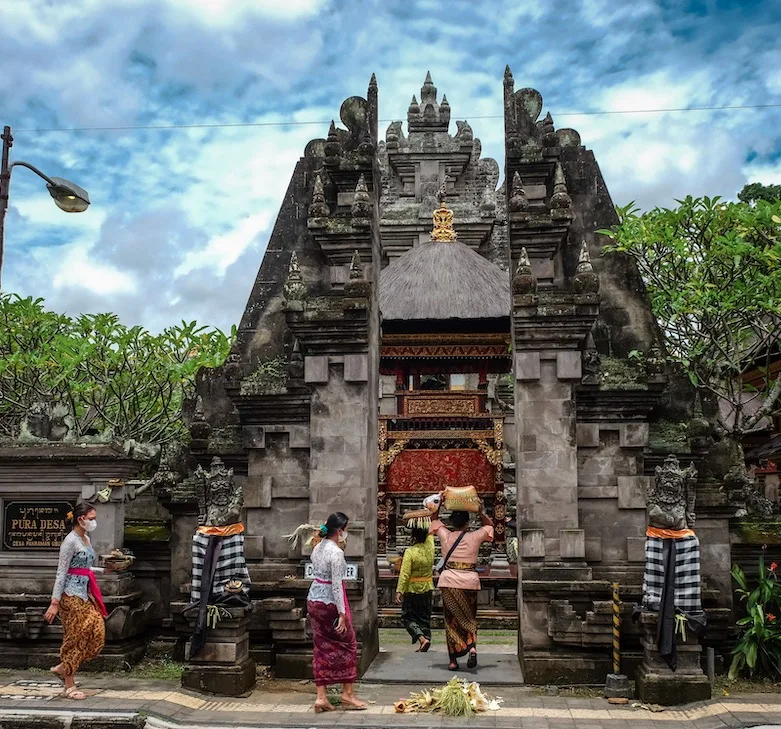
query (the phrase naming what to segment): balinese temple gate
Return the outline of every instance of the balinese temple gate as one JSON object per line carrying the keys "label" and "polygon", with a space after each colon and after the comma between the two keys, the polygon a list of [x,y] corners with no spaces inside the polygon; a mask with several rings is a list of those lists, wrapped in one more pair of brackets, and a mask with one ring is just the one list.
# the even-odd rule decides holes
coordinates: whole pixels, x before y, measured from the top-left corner
{"label": "balinese temple gate", "polygon": [[[324,138],[311,140],[296,166],[227,363],[199,376],[199,397],[191,428],[193,454],[205,470],[218,455],[243,492],[244,554],[250,578],[249,655],[274,667],[278,676],[308,676],[312,647],[305,616],[308,550],[282,538],[304,522],[321,523],[332,510],[346,511],[351,520],[346,556],[353,572],[349,592],[365,670],[378,652],[378,620],[393,621],[394,566],[406,545],[400,515],[446,485],[475,485],[495,521],[497,540],[481,553],[481,616],[503,615],[519,626],[519,652],[526,682],[600,683],[611,670],[612,582],[621,584],[623,668],[630,675],[643,656],[639,630],[630,620],[631,603],[640,601],[645,555],[647,486],[667,454],[649,444],[649,426],[670,403],[657,332],[639,275],[630,260],[601,254],[599,230],[617,223],[615,209],[593,154],[574,130],[556,127],[537,90],[516,87],[509,67],[504,76],[505,160],[503,175],[495,160],[482,158],[481,145],[467,121],[451,122],[451,106],[428,75],[402,121],[392,122],[381,141],[378,132],[378,86],[373,76],[366,97],[349,97]],[[697,464],[697,533],[701,544],[704,608],[709,617],[709,641],[723,637],[730,605],[728,507],[715,475],[702,465],[707,451],[690,444],[678,455]],[[199,513],[192,484],[187,479],[173,486],[165,502],[173,517],[171,570],[172,604],[181,605],[190,597],[190,548]],[[627,357],[635,349],[645,357],[641,372],[632,370]]]}

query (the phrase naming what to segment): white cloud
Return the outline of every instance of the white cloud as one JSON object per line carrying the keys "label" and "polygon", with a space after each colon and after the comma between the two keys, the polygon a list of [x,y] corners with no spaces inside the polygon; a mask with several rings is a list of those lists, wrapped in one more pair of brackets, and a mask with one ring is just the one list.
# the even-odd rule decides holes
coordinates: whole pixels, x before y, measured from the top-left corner
{"label": "white cloud", "polygon": [[[775,45],[781,18],[724,20],[715,8],[695,24],[682,13],[647,0],[624,4],[601,0],[556,5],[520,0],[451,3],[444,15],[438,2],[275,0],[6,0],[0,4],[0,45],[5,53],[0,98],[6,121],[19,129],[13,153],[88,189],[94,202],[86,214],[66,216],[54,206],[36,180],[14,174],[3,283],[10,289],[47,297],[49,306],[71,312],[114,310],[129,322],[159,328],[182,317],[227,326],[238,321],[295,164],[309,139],[324,136],[344,97],[364,94],[371,72],[378,73],[381,118],[404,119],[411,94],[418,94],[427,69],[450,102],[454,120],[468,118],[487,155],[503,162],[502,73],[509,62],[519,88],[532,85],[541,91],[557,125],[578,128],[585,145],[593,149],[615,201],[651,207],[687,194],[734,195],[747,180],[779,181],[781,110],[556,117],[555,111],[647,109],[773,102],[781,96],[778,51],[756,52]],[[323,120],[323,125],[37,134],[22,129],[200,123],[281,122]]]}
{"label": "white cloud", "polygon": [[109,265],[98,263],[90,256],[91,250],[83,246],[74,245],[68,247],[53,278],[52,283],[55,291],[70,288],[82,288],[100,296],[108,296],[118,294],[133,293],[137,291],[136,282],[132,276]]}
{"label": "white cloud", "polygon": [[207,269],[222,275],[254,242],[260,233],[268,229],[272,221],[272,211],[265,211],[247,217],[239,221],[235,227],[224,233],[213,237],[203,249],[187,253],[184,260],[174,271],[174,278],[186,275],[197,268]]}

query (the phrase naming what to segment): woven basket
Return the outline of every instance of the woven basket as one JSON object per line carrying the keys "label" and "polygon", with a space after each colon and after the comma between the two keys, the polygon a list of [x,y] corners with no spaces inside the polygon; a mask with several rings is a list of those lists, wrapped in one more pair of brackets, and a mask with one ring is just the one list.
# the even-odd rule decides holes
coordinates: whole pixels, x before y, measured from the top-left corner
{"label": "woven basket", "polygon": [[402,518],[408,527],[413,528],[428,528],[431,523],[431,512],[427,509],[423,509],[406,512]]}
{"label": "woven basket", "polygon": [[444,505],[447,510],[452,511],[463,511],[475,513],[479,512],[479,498],[476,489],[472,486],[464,487],[447,487],[445,491]]}

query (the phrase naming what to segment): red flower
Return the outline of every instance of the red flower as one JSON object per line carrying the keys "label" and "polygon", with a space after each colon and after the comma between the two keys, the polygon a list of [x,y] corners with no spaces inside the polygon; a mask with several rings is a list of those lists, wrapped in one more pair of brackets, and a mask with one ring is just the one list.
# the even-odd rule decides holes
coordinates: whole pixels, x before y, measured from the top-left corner
{"label": "red flower", "polygon": [[770,613],[768,613],[767,616],[769,621],[773,622],[774,620],[775,622],[776,617],[774,614]]}
{"label": "red flower", "polygon": [[778,566],[776,562],[772,562],[770,568],[769,568],[771,572],[775,572],[775,571],[777,567]]}

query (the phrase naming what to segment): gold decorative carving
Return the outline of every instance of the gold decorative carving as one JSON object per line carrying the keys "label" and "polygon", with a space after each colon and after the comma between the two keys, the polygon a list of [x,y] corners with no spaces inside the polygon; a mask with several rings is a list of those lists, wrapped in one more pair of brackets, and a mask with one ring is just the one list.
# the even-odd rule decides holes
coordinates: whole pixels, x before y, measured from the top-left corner
{"label": "gold decorative carving", "polygon": [[423,398],[413,397],[405,397],[405,412],[407,416],[430,415],[452,415],[471,416],[477,414],[477,397],[440,398],[427,397]]}
{"label": "gold decorative carving", "polygon": [[504,419],[498,418],[494,420],[494,444],[497,449],[502,450],[504,442],[503,440],[504,432]]}
{"label": "gold decorative carving", "polygon": [[493,448],[485,439],[473,439],[473,441],[477,446],[480,451],[486,455],[486,457],[490,464],[497,468],[501,467],[503,455],[501,449]]}
{"label": "gold decorative carving", "polygon": [[426,430],[412,430],[408,431],[390,431],[387,437],[392,440],[403,440],[426,439],[438,440],[442,439],[451,440],[465,440],[470,441],[476,438],[490,439],[494,437],[494,432],[486,430],[438,430],[434,431]]}
{"label": "gold decorative carving", "polygon": [[386,450],[379,452],[379,462],[380,480],[384,480],[385,473],[386,469],[390,466],[398,455],[405,449],[409,442],[408,440],[397,440]]}
{"label": "gold decorative carving", "polygon": [[380,451],[385,451],[387,444],[388,429],[387,422],[380,420],[378,426],[378,443]]}
{"label": "gold decorative carving", "polygon": [[433,212],[433,219],[434,227],[430,236],[432,241],[441,242],[452,242],[456,240],[457,236],[453,226],[453,212],[445,206],[445,185],[443,184],[439,192],[439,196],[440,207]]}

